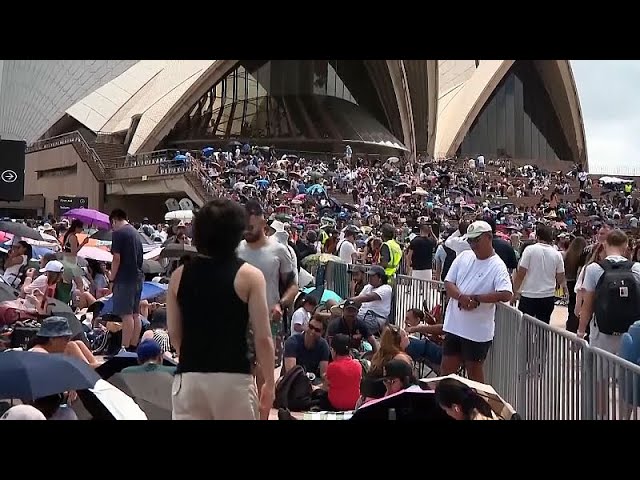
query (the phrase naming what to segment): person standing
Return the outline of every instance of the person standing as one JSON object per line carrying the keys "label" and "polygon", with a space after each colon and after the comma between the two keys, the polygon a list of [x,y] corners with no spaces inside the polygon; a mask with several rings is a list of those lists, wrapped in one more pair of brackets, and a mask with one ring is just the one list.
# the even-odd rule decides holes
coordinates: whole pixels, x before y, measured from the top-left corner
{"label": "person standing", "polygon": [[395,239],[395,228],[390,224],[384,224],[381,228],[381,233],[383,241],[380,252],[380,257],[379,264],[384,268],[387,278],[391,281],[393,280],[402,260],[402,249]]}
{"label": "person standing", "polygon": [[536,228],[536,235],[537,243],[526,248],[523,253],[514,281],[514,290],[515,294],[512,300],[513,305],[520,296],[518,308],[522,312],[549,324],[555,305],[555,293],[557,284],[561,286],[567,296],[568,289],[565,277],[564,261],[562,255],[553,245],[553,233],[549,226],[539,223]]}
{"label": "person standing", "polygon": [[[298,291],[298,287],[295,281],[295,274],[292,260],[286,247],[274,239],[266,236],[266,222],[262,207],[256,200],[251,200],[244,206],[248,217],[247,228],[244,235],[244,240],[239,243],[237,253],[239,258],[252,265],[263,273],[266,284],[266,294],[271,317],[271,328],[275,346],[275,368],[281,366],[284,341],[284,327],[283,318],[284,310],[292,304]],[[259,390],[263,382],[262,371],[263,367],[256,370],[256,377]]]}
{"label": "person standing", "polygon": [[420,225],[420,235],[414,238],[411,242],[407,251],[408,255],[408,263],[411,267],[411,277],[424,280],[432,280],[433,276],[432,268],[433,266],[433,254],[437,244],[437,240],[432,230],[431,223],[427,222]]}
{"label": "person standing", "polygon": [[344,235],[344,239],[338,244],[337,250],[338,254],[342,261],[348,264],[352,264],[356,262],[358,258],[358,253],[357,248],[354,246],[356,233],[353,228],[348,227],[345,231]]}
{"label": "person standing", "polygon": [[[199,419],[258,419],[267,419],[274,399],[275,382],[273,368],[274,349],[270,329],[264,276],[259,270],[238,258],[236,250],[246,226],[245,213],[240,205],[228,199],[218,198],[208,203],[196,214],[194,222],[194,242],[199,254],[187,264],[178,268],[172,275],[167,294],[167,321],[170,339],[180,358],[172,390],[173,420]],[[264,371],[259,407],[250,358],[247,334],[250,325],[252,330],[258,361]],[[207,285],[202,280],[215,277],[216,283]]]}
{"label": "person standing", "polygon": [[143,259],[143,249],[140,236],[137,230],[128,222],[126,213],[120,209],[114,209],[109,216],[113,231],[111,251],[113,255],[112,267],[109,280],[113,283],[112,292],[113,314],[120,317],[122,321],[122,349],[136,350],[141,334],[142,325],[139,316],[139,307],[142,291],[144,277],[142,269]]}
{"label": "person standing", "polygon": [[456,373],[463,363],[471,380],[484,383],[483,365],[494,338],[496,303],[510,301],[512,297],[512,288],[511,279],[504,263],[492,248],[493,234],[490,225],[483,221],[475,221],[468,227],[463,239],[469,243],[471,250],[462,251],[457,255],[450,268],[445,279],[445,286],[449,301],[446,310],[443,330],[445,334],[441,372],[442,376]]}

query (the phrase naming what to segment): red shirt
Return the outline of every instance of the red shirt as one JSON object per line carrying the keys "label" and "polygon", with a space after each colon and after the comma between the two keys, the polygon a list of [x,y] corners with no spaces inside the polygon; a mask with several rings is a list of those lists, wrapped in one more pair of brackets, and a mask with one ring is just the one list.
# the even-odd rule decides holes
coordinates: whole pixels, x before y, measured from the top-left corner
{"label": "red shirt", "polygon": [[326,374],[329,384],[328,398],[331,404],[335,409],[343,411],[353,410],[360,395],[360,385],[362,374],[362,368],[359,362],[349,357],[338,357],[333,362],[329,363]]}

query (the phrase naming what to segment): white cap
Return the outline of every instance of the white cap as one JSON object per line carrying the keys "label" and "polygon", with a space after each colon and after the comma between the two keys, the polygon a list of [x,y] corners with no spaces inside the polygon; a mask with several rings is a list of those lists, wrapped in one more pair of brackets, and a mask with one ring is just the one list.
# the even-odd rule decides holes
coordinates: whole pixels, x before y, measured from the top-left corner
{"label": "white cap", "polygon": [[285,224],[282,222],[278,220],[273,220],[269,226],[276,232],[284,232],[285,230]]}
{"label": "white cap", "polygon": [[483,234],[488,233],[492,233],[492,228],[487,222],[483,221],[476,221],[470,224],[467,229],[467,233],[463,237],[464,240],[477,238]]}
{"label": "white cap", "polygon": [[34,407],[29,405],[17,405],[12,407],[3,414],[0,420],[47,420],[43,413]]}
{"label": "white cap", "polygon": [[51,260],[53,261],[49,261],[43,269],[40,269],[40,273],[48,273],[46,272],[60,273],[64,271],[64,266],[61,262],[56,260]]}

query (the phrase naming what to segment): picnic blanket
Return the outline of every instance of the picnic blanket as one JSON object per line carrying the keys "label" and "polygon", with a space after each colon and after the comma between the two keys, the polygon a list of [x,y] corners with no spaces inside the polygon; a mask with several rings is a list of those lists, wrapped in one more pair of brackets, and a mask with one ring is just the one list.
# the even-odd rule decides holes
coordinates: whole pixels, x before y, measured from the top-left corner
{"label": "picnic blanket", "polygon": [[[297,420],[349,420],[353,415],[355,411],[335,412],[330,412],[324,411],[322,412],[291,412],[291,415]],[[277,409],[272,409],[270,413],[269,420],[278,420]]]}

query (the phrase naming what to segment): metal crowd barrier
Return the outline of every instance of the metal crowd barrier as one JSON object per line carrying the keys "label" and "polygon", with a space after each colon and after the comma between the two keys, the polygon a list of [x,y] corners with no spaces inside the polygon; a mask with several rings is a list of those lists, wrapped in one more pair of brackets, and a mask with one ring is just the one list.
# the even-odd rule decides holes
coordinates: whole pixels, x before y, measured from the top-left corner
{"label": "metal crowd barrier", "polygon": [[[496,308],[494,341],[484,366],[486,381],[525,419],[555,420],[638,419],[640,406],[640,367],[620,357],[591,346],[570,332],[548,325],[505,304],[498,304]],[[430,311],[437,305],[444,307],[445,298],[442,282],[417,279],[403,275],[397,275],[393,284],[394,297],[390,321],[401,327],[405,326],[404,317],[407,309],[427,307]],[[348,296],[349,284],[354,265],[328,267],[327,286],[343,297]]]}
{"label": "metal crowd barrier", "polygon": [[415,308],[422,310],[424,305],[430,312],[437,305],[443,305],[444,297],[443,283],[431,280],[422,280],[403,275],[397,275],[395,283],[393,287],[394,291],[394,301],[392,304],[392,323],[402,328],[405,328],[405,315],[408,310]]}

